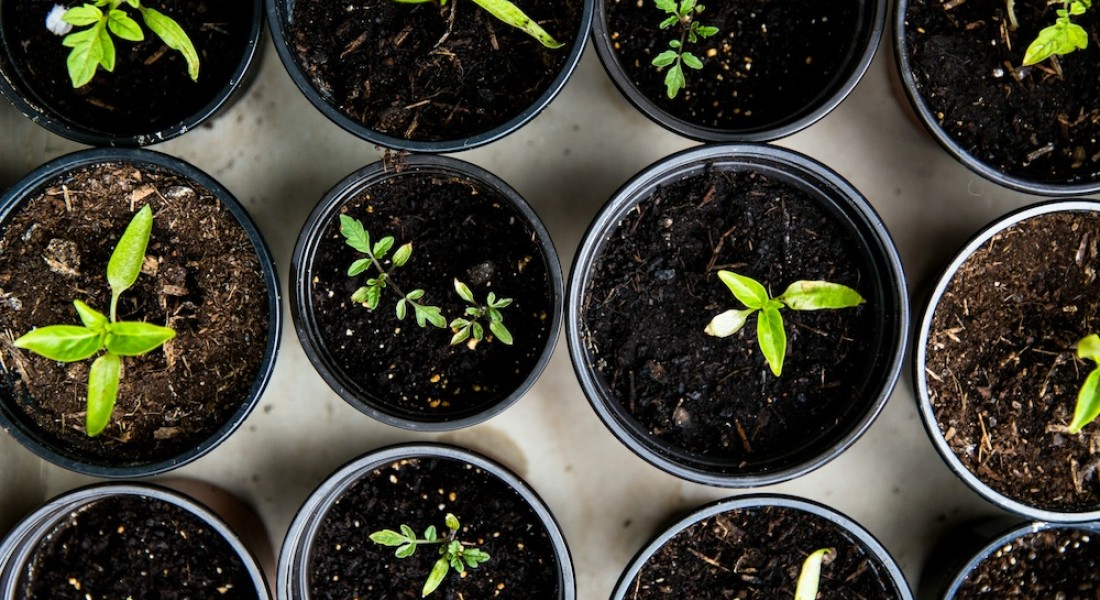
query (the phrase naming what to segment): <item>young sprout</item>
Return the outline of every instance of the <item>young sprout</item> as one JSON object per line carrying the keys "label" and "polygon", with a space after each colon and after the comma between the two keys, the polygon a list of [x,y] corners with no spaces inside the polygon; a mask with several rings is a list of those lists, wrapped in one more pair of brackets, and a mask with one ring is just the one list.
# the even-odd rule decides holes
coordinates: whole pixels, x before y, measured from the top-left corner
{"label": "young sprout", "polygon": [[742,310],[729,310],[714,317],[705,328],[705,333],[718,337],[727,337],[739,331],[753,313],[760,311],[757,321],[757,335],[760,348],[773,373],[780,377],[786,352],[787,341],[780,309],[787,308],[800,311],[854,307],[865,302],[858,292],[846,286],[822,281],[795,281],[778,297],[770,298],[764,286],[751,278],[729,271],[718,272],[720,279],[747,308]]}
{"label": "young sprout", "polygon": [[[190,78],[197,81],[199,70],[199,56],[189,37],[175,20],[152,8],[142,6],[139,0],[97,0],[68,9],[60,19],[70,25],[87,28],[67,34],[61,44],[72,49],[67,59],[67,68],[74,88],[79,88],[91,81],[100,66],[108,72],[113,72],[115,66],[116,50],[111,34],[123,40],[138,42],[144,40],[144,34],[140,26],[124,9],[124,4],[138,10],[146,26],[163,41],[166,46],[181,53],[185,60]],[[58,31],[57,27],[55,23],[51,30]]]}
{"label": "young sprout", "polygon": [[1092,0],[1062,0],[1063,7],[1057,10],[1057,18],[1054,24],[1042,29],[1026,50],[1023,62],[1024,66],[1036,64],[1056,55],[1065,55],[1079,49],[1087,48],[1088,41],[1088,34],[1084,28],[1070,20],[1070,16],[1078,16],[1085,13],[1087,9],[1091,8]]}
{"label": "young sprout", "polygon": [[704,10],[704,6],[697,4],[695,0],[655,0],[657,7],[669,15],[658,26],[663,30],[678,25],[680,33],[679,39],[670,40],[668,44],[669,48],[655,57],[651,63],[659,69],[669,67],[665,77],[665,82],[668,98],[673,99],[686,84],[683,68],[683,64],[692,69],[699,70],[703,68],[703,63],[694,53],[685,50],[684,43],[695,43],[701,38],[708,38],[718,33],[718,27],[701,25],[696,16]]}
{"label": "young sprout", "polygon": [[1078,394],[1073,419],[1068,429],[1071,434],[1078,434],[1087,425],[1100,416],[1100,336],[1093,334],[1080,340],[1077,345],[1077,358],[1090,360],[1097,364],[1087,377]]}
{"label": "young sprout", "polygon": [[388,286],[392,286],[401,297],[395,308],[398,319],[403,320],[407,313],[407,308],[411,305],[418,326],[425,328],[430,324],[439,328],[445,327],[446,321],[438,307],[423,304],[417,301],[422,299],[425,293],[423,289],[414,289],[407,293],[403,292],[393,279],[393,272],[407,263],[412,253],[412,243],[406,243],[397,249],[390,260],[391,267],[387,270],[383,262],[396,240],[391,236],[383,237],[372,245],[370,236],[360,221],[345,215],[340,215],[340,232],[345,238],[347,245],[368,256],[352,263],[348,270],[348,277],[354,277],[373,267],[377,273],[376,277],[368,278],[365,285],[354,292],[351,299],[372,311],[379,306],[383,290]]}
{"label": "young sprout", "polygon": [[448,573],[452,568],[459,573],[464,573],[466,567],[476,568],[490,559],[488,554],[466,542],[458,541],[457,535],[461,525],[455,515],[448,513],[445,517],[445,525],[449,531],[444,537],[438,537],[435,526],[429,526],[425,531],[422,539],[418,539],[412,528],[404,523],[400,527],[401,531],[383,530],[372,533],[369,537],[375,543],[390,547],[397,547],[395,554],[397,558],[406,558],[413,555],[420,544],[438,544],[440,557],[434,565],[422,589],[422,597],[426,597],[438,588]]}
{"label": "young sprout", "polygon": [[[476,4],[504,23],[520,30],[534,38],[547,48],[554,49],[560,48],[565,45],[557,41],[540,26],[520,9],[508,0],[472,0]],[[445,6],[448,0],[394,0],[400,3],[412,4],[433,3],[438,2],[439,7]]]}
{"label": "young sprout", "polygon": [[815,551],[806,558],[802,565],[797,584],[794,600],[815,600],[817,596],[822,564],[827,555],[834,552],[831,548],[823,548]]}
{"label": "young sprout", "polygon": [[503,318],[500,309],[509,306],[512,302],[511,298],[497,298],[494,292],[489,292],[484,304],[477,302],[468,286],[455,278],[454,287],[458,295],[470,305],[465,310],[465,318],[457,318],[452,321],[449,326],[454,332],[450,345],[456,345],[465,341],[471,350],[484,338],[484,328],[480,322],[481,318],[487,318],[489,330],[498,340],[507,345],[512,345],[513,341],[512,335],[503,323]]}
{"label": "young sprout", "polygon": [[101,433],[108,423],[117,398],[121,367],[120,357],[143,355],[160,347],[176,335],[173,329],[142,322],[118,321],[116,315],[117,303],[121,294],[132,286],[140,273],[151,232],[153,215],[150,207],[146,205],[133,217],[112,253],[107,266],[107,278],[112,291],[110,318],[95,310],[80,300],[74,300],[74,306],[84,326],[52,325],[32,330],[13,342],[16,347],[28,350],[55,361],[74,362],[89,358],[105,350],[93,363],[89,371],[86,424],[87,435],[93,437]]}

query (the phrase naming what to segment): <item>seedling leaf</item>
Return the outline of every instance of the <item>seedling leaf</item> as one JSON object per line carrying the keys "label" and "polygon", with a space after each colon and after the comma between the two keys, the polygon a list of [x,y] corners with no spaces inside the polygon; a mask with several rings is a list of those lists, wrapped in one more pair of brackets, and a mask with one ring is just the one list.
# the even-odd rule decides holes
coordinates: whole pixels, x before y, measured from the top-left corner
{"label": "seedling leaf", "polygon": [[69,363],[86,359],[94,355],[101,347],[101,334],[85,327],[70,325],[52,325],[30,331],[14,341],[13,345],[20,348],[29,350],[52,360]]}
{"label": "seedling leaf", "polygon": [[199,73],[199,56],[190,39],[179,24],[170,17],[154,9],[145,7],[138,7],[145,23],[168,47],[181,53],[186,61],[189,75],[191,79],[197,81]]}
{"label": "seedling leaf", "polygon": [[453,283],[456,293],[465,301],[469,303],[474,303],[475,301],[472,292],[468,286],[456,278]]}
{"label": "seedling leaf", "polygon": [[393,547],[402,545],[407,542],[407,538],[401,534],[395,531],[386,529],[370,534],[369,539],[378,544],[385,546]]}
{"label": "seedling leaf", "polygon": [[111,325],[106,338],[106,348],[111,352],[120,356],[138,356],[154,350],[175,337],[175,331],[169,328],[142,322],[119,322]]}
{"label": "seedling leaf", "polygon": [[1087,377],[1078,394],[1073,418],[1068,429],[1071,434],[1078,434],[1087,425],[1100,416],[1100,361],[1100,336],[1093,334],[1079,340],[1077,347],[1077,354],[1078,358],[1091,360],[1098,363]]}
{"label": "seedling leaf", "polygon": [[450,568],[449,557],[445,555],[436,561],[424,585],[422,592],[422,597],[426,597],[438,588],[447,574]]}
{"label": "seedling leaf", "polygon": [[121,365],[120,358],[111,352],[107,352],[94,361],[89,371],[86,425],[86,432],[89,437],[98,436],[106,427],[116,402],[120,376]]}
{"label": "seedling leaf", "polygon": [[718,277],[730,290],[736,298],[749,308],[759,309],[764,308],[770,298],[764,286],[755,280],[730,271],[723,270],[718,272]]}
{"label": "seedling leaf", "polygon": [[96,332],[102,332],[109,322],[108,318],[101,313],[95,310],[80,300],[74,300],[74,305],[84,326]]}
{"label": "seedling leaf", "polygon": [[392,260],[395,266],[400,267],[405,265],[411,256],[412,248],[412,243],[407,243],[397,249]]}
{"label": "seedling leaf", "polygon": [[139,24],[127,15],[124,11],[113,9],[108,13],[108,26],[111,32],[121,39],[136,42],[144,40],[144,34]]}
{"label": "seedling leaf", "polygon": [[521,30],[534,38],[544,46],[551,49],[561,48],[564,44],[557,41],[540,26],[526,15],[522,10],[507,0],[472,0],[495,17],[507,24]]}
{"label": "seedling leaf", "polygon": [[141,271],[148,241],[151,234],[153,216],[151,207],[147,204],[134,215],[119,241],[109,260],[107,268],[107,278],[112,290],[111,313],[112,321],[115,317],[118,297],[133,285]]}
{"label": "seedling leaf", "polygon": [[760,312],[757,322],[759,346],[773,373],[777,377],[781,375],[786,349],[786,336],[781,315],[778,309],[768,307]]}
{"label": "seedling leaf", "polygon": [[708,324],[704,330],[706,334],[717,337],[727,337],[741,330],[747,322],[748,317],[759,309],[749,309],[739,310],[731,309],[717,315]]}
{"label": "seedling leaf", "polygon": [[511,334],[501,321],[490,321],[489,325],[489,329],[497,339],[506,345],[513,345],[513,339]]}
{"label": "seedling leaf", "polygon": [[822,562],[826,555],[833,551],[829,548],[824,548],[815,551],[808,556],[803,563],[798,580],[794,600],[816,600],[818,592]]}
{"label": "seedling leaf", "polygon": [[796,281],[789,286],[777,300],[794,310],[806,311],[811,310],[848,308],[856,306],[865,302],[864,298],[852,288],[839,284],[822,281]]}
{"label": "seedling leaf", "polygon": [[346,244],[356,250],[364,254],[370,254],[371,250],[370,238],[369,233],[365,231],[363,224],[358,220],[346,215],[341,214],[339,218],[340,222],[340,232],[345,238]]}

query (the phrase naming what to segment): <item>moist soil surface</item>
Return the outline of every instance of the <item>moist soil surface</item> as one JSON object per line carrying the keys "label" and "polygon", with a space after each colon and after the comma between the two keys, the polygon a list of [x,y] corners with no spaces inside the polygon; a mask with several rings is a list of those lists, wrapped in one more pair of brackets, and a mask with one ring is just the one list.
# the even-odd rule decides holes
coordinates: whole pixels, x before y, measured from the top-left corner
{"label": "moist soil surface", "polygon": [[953,598],[961,600],[994,598],[1092,600],[1100,596],[1100,541],[1096,533],[1074,528],[1057,528],[1027,534],[1008,543],[987,556],[967,577]]}
{"label": "moist soil surface", "polygon": [[1091,423],[1078,435],[1067,434],[1066,427],[1072,419],[1077,393],[1094,364],[1076,359],[1076,343],[1086,335],[1100,331],[1100,283],[1096,282],[1100,259],[1100,214],[1085,212],[1038,215],[1000,232],[965,260],[948,285],[934,313],[926,349],[926,372],[930,399],[939,429],[964,466],[995,490],[1022,503],[1049,510],[1080,511],[1100,509],[1100,426]]}
{"label": "moist soil surface", "polygon": [[[150,464],[178,455],[211,436],[242,406],[259,372],[268,334],[267,290],[254,247],[236,220],[209,191],[190,180],[160,169],[124,163],[108,163],[74,170],[48,183],[6,222],[0,243],[0,355],[3,367],[0,386],[5,411],[59,447],[59,451],[97,464]],[[136,211],[148,203],[154,210],[153,228],[141,276],[119,299],[118,320],[148,322],[173,328],[178,335],[160,348],[140,357],[124,357],[117,403],[106,431],[92,439],[84,433],[89,360],[64,364],[13,347],[12,340],[38,326],[81,323],[72,303],[75,298],[108,315],[112,293],[106,278],[106,266],[118,240]]]}
{"label": "moist soil surface", "polygon": [[899,597],[883,565],[852,535],[828,520],[800,510],[769,506],[731,510],[695,523],[677,534],[650,557],[626,590],[626,598],[643,600],[657,598],[689,598],[701,600],[749,599],[770,600],[792,597],[803,562],[810,553],[823,548],[833,549],[823,562],[818,599],[873,599],[886,600]]}
{"label": "moist soil surface", "polygon": [[[356,290],[377,273],[372,270],[351,278],[347,274],[350,264],[365,256],[346,244],[336,217],[326,224],[311,265],[311,301],[320,343],[348,387],[363,401],[380,406],[384,412],[421,420],[451,420],[473,415],[507,398],[527,378],[544,351],[552,322],[552,283],[536,232],[506,198],[483,184],[464,177],[410,168],[381,180],[347,202],[341,212],[362,221],[373,242],[390,235],[395,238],[394,248],[412,242],[412,256],[404,266],[393,270],[391,284],[383,290],[379,307],[372,311],[350,299]],[[450,346],[452,332],[449,328],[417,327],[411,306],[404,320],[398,320],[395,309],[401,291],[425,290],[420,303],[439,307],[448,321],[463,315],[467,306],[453,289],[455,277],[468,285],[479,303],[491,292],[514,301],[502,310],[503,322],[514,338],[511,347],[492,337],[485,326],[486,339],[471,349],[465,344]]]}
{"label": "moist soil surface", "polygon": [[435,526],[440,537],[446,537],[445,516],[449,513],[458,517],[461,527],[455,539],[485,551],[491,559],[461,575],[452,570],[431,597],[443,600],[502,599],[549,600],[558,598],[558,563],[546,527],[523,497],[495,476],[467,463],[449,459],[425,457],[399,461],[379,467],[349,487],[328,510],[313,541],[309,577],[311,598],[338,600],[358,598],[378,600],[420,599],[423,585],[439,556],[438,545],[421,544],[410,558],[397,559],[392,548],[375,544],[367,536],[383,529],[399,531],[400,525],[409,525],[420,538],[427,527]]}
{"label": "moist soil surface", "polygon": [[372,130],[401,139],[421,141],[453,140],[489,131],[518,116],[551,87],[569,58],[580,25],[583,8],[582,0],[515,0],[515,4],[565,47],[550,50],[531,37],[497,19],[471,1],[456,0],[441,6],[434,2],[413,4],[382,0],[317,0],[294,3],[287,44],[315,90],[343,114]]}
{"label": "moist soil surface", "polygon": [[592,266],[582,314],[582,333],[590,361],[615,401],[647,431],[675,449],[738,469],[756,471],[816,448],[846,431],[840,424],[864,412],[869,401],[863,390],[875,359],[874,311],[866,304],[850,309],[795,312],[782,310],[788,342],[782,377],[773,376],[757,344],[755,314],[741,331],[723,340],[703,333],[712,317],[731,308],[744,308],[717,277],[718,270],[731,270],[762,282],[774,298],[796,280],[824,280],[853,287],[872,303],[875,293],[859,247],[820,200],[782,181],[753,172],[713,169],[658,188],[622,219]]}
{"label": "moist soil surface", "polygon": [[175,19],[189,36],[200,57],[199,79],[194,82],[187,74],[186,62],[179,52],[167,48],[162,41],[145,26],[137,11],[124,4],[128,12],[142,27],[146,39],[138,43],[115,39],[116,65],[113,74],[100,68],[90,84],[74,89],[65,66],[70,49],[62,46],[62,38],[48,31],[44,26],[46,15],[57,2],[53,0],[4,0],[0,5],[4,51],[10,53],[11,65],[23,85],[31,91],[31,101],[58,115],[65,115],[64,120],[98,132],[116,136],[132,136],[159,131],[176,125],[195,114],[221,94],[246,54],[253,21],[254,5],[246,0],[157,0],[145,4]]}
{"label": "moist soil surface", "polygon": [[650,0],[606,0],[606,26],[612,48],[625,75],[639,91],[667,113],[698,126],[730,130],[760,129],[795,117],[824,100],[821,95],[838,84],[846,61],[858,50],[856,35],[868,9],[861,0],[834,0],[826,3],[807,0],[740,0],[736,2],[699,2],[706,7],[696,20],[706,26],[718,27],[720,33],[696,43],[686,42],[684,47],[702,60],[703,70],[685,69],[686,86],[675,99],[669,99],[664,81],[665,71],[651,65],[653,58],[668,49],[669,41],[680,39],[679,27],[659,30],[658,26],[667,15]]}
{"label": "moist soil surface", "polygon": [[49,532],[30,556],[19,583],[19,597],[29,600],[86,600],[90,598],[131,598],[135,600],[242,600],[259,598],[249,573],[238,555],[222,536],[193,514],[169,502],[140,496],[124,495],[94,501],[70,513]]}
{"label": "moist soil surface", "polygon": [[980,162],[1009,175],[1041,182],[1076,184],[1100,181],[1100,90],[1095,83],[1100,79],[1100,11],[1093,10],[1072,19],[1087,30],[1090,41],[1087,48],[1057,59],[1063,75],[1057,75],[1050,60],[1030,67],[1021,67],[1025,50],[1040,29],[1053,24],[1062,3],[1048,3],[1043,0],[1015,0],[1015,12],[1020,28],[1010,32],[1004,0],[970,0],[966,2],[910,0],[906,16],[905,43],[910,53],[917,90],[947,135]]}

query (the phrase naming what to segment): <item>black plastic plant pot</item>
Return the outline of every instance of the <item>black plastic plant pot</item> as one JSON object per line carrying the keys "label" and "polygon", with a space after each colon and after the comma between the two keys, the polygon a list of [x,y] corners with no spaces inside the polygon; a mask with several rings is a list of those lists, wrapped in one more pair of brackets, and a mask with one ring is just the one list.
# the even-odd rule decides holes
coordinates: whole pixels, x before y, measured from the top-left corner
{"label": "black plastic plant pot", "polygon": [[964,600],[974,598],[1078,598],[1086,597],[1100,587],[1100,577],[1096,568],[1100,560],[1100,524],[1094,522],[1071,525],[1036,522],[1011,524],[1005,519],[993,519],[969,524],[949,533],[938,543],[923,570],[918,593],[920,600]]}
{"label": "black plastic plant pot", "polygon": [[[816,161],[791,151],[762,144],[706,146],[675,154],[648,167],[617,191],[589,226],[575,259],[567,299],[566,330],[571,359],[585,395],[612,434],[648,462],[683,479],[719,486],[744,487],[767,485],[803,475],[845,451],[871,424],[889,397],[898,377],[909,327],[909,307],[903,270],[889,233],[868,202],[844,179]],[[744,328],[725,339],[706,333],[711,320],[726,311],[745,308],[719,280],[721,270],[757,279],[774,299],[796,281],[826,281],[854,288],[866,301],[861,305],[835,310],[779,311],[788,345],[780,377],[774,375],[758,345],[758,312],[748,315]]]}
{"label": "black plastic plant pot", "polygon": [[[418,597],[441,552],[437,543],[421,543],[408,558],[395,557],[394,548],[377,544],[367,537],[377,531],[411,527],[418,537],[431,526],[440,538],[452,539],[489,554],[489,560],[461,575],[450,570],[435,595],[446,597],[484,598],[517,595],[534,600],[575,600],[575,577],[567,544],[552,514],[535,492],[514,473],[490,459],[467,450],[443,445],[398,445],[373,451],[343,466],[325,480],[306,500],[289,528],[280,554],[276,587],[278,597],[288,599],[372,597],[371,590],[384,589],[400,597]],[[450,514],[460,523],[457,531],[444,524]]]}
{"label": "black plastic plant pot", "polygon": [[[150,476],[182,466],[206,454],[232,434],[252,411],[273,372],[282,323],[279,286],[268,248],[242,205],[217,181],[190,164],[163,154],[141,149],[96,149],[77,152],[51,161],[27,175],[0,198],[0,284],[4,288],[0,324],[7,340],[0,348],[0,427],[38,456],[67,469],[99,477],[117,478]],[[121,235],[136,211],[147,205],[153,208],[152,230],[141,271],[131,287],[118,297],[118,321],[144,321],[172,328],[176,337],[140,356],[123,355],[117,399],[105,430],[94,438],[85,434],[89,373],[93,358],[65,364],[13,346],[12,341],[32,330],[51,325],[80,325],[75,300],[107,315],[112,295],[106,268]]]}
{"label": "black plastic plant pot", "polygon": [[[74,141],[95,146],[135,147],[155,144],[180,136],[215,116],[236,98],[251,79],[263,28],[263,0],[211,1],[160,0],[155,8],[176,20],[189,36],[199,56],[198,78],[192,81],[182,54],[168,48],[143,24],[144,41],[137,43],[115,39],[115,71],[108,73],[101,66],[89,84],[74,88],[66,66],[70,48],[62,45],[62,38],[49,31],[44,23],[55,4],[54,0],[0,0],[0,92],[23,114],[49,131]],[[139,23],[144,23],[136,11],[123,7]]]}
{"label": "black plastic plant pot", "polygon": [[[1053,68],[1048,61],[1029,67],[1021,66],[1025,50],[1043,27],[1054,23],[1056,7],[1040,1],[1001,5],[973,4],[958,11],[949,3],[901,0],[896,5],[893,26],[894,55],[903,90],[924,128],[952,157],[983,178],[1013,190],[1042,196],[1065,197],[1088,195],[1100,191],[1100,146],[1097,142],[1100,129],[1093,119],[1076,120],[1079,113],[1087,115],[1100,100],[1094,83],[1100,73],[1093,48],[1060,57],[1058,77],[1049,76]],[[1005,6],[1014,6],[1019,28],[1010,25]],[[1096,35],[1095,19],[1082,21]]]}
{"label": "black plastic plant pot", "polygon": [[292,0],[267,0],[267,13],[275,47],[291,79],[315,108],[347,132],[382,147],[420,153],[447,153],[471,149],[497,140],[524,126],[546,108],[562,89],[580,61],[592,19],[594,0],[516,0],[514,4],[564,46],[552,50],[475,5],[466,7],[444,3],[396,4],[388,0],[367,0],[352,6],[330,0],[309,3]]}
{"label": "black plastic plant pot", "polygon": [[[459,429],[487,420],[514,404],[534,383],[550,359],[560,325],[563,287],[559,262],[550,237],[533,209],[506,183],[479,167],[446,156],[409,156],[395,166],[377,162],[354,173],[329,190],[307,220],[295,246],[290,273],[291,309],[298,336],[311,362],[334,391],[359,410],[384,423],[406,429],[435,431]],[[343,217],[361,222],[373,246],[385,237],[394,237],[393,247],[372,266],[367,255],[349,245],[341,233]],[[474,318],[468,311],[485,308],[489,294],[512,302],[499,310],[513,343],[509,344],[490,329],[488,316]],[[455,342],[457,317],[477,322],[484,336]],[[438,324],[420,325],[414,304],[440,309]],[[384,280],[375,309],[355,295],[379,280]],[[395,265],[399,247],[411,244],[407,263]],[[472,292],[473,302],[463,299],[455,289],[458,280]],[[367,262],[361,273],[349,274],[358,260]]]}
{"label": "black plastic plant pot", "polygon": [[913,595],[899,567],[886,549],[862,526],[835,510],[811,501],[783,495],[747,495],[721,500],[701,507],[666,527],[638,552],[622,574],[611,596],[612,600],[643,600],[669,597],[669,590],[676,590],[677,597],[693,598],[746,597],[777,598],[793,596],[801,567],[808,555],[820,549],[832,550],[822,568],[819,589],[823,597],[857,597],[887,600],[913,600]]}
{"label": "black plastic plant pot", "polygon": [[215,512],[187,495],[151,484],[97,484],[72,491],[54,498],[23,519],[0,544],[0,597],[7,599],[27,599],[71,597],[75,593],[89,597],[154,597],[166,590],[188,590],[198,598],[271,599],[260,564],[238,534]]}
{"label": "black plastic plant pot", "polygon": [[670,42],[680,41],[681,28],[676,25],[663,29],[658,26],[669,16],[651,0],[636,2],[621,0],[597,0],[592,39],[603,66],[620,92],[643,114],[666,129],[685,137],[705,142],[759,142],[775,140],[804,129],[825,116],[848,96],[864,75],[878,47],[886,20],[886,0],[849,0],[825,3],[802,2],[797,6],[766,6],[759,3],[699,2],[705,9],[694,15],[694,22],[719,29],[717,33],[694,43],[684,40],[683,50],[701,59],[701,69],[682,68],[686,84],[671,98],[664,78],[673,66],[658,68],[651,63],[661,53],[670,52]]}
{"label": "black plastic plant pot", "polygon": [[1078,522],[1100,520],[1100,481],[1088,465],[1095,461],[1096,424],[1087,425],[1079,434],[1068,433],[1078,392],[1094,365],[1076,357],[1077,342],[1095,331],[1096,265],[1099,258],[1095,240],[1100,238],[1100,203],[1086,200],[1063,200],[1035,204],[998,219],[977,233],[945,268],[928,298],[914,342],[913,373],[920,415],[934,447],[951,470],[983,498],[1006,510],[1037,521]]}

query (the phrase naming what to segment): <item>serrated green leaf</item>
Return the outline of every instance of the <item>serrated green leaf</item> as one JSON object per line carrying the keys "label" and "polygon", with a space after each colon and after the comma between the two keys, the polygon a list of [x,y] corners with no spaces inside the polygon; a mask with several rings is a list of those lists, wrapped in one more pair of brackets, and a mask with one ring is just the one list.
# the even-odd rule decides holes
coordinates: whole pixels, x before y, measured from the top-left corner
{"label": "serrated green leaf", "polygon": [[121,39],[134,42],[138,42],[144,40],[144,34],[138,23],[122,10],[113,9],[108,12],[108,20],[107,24],[110,31]]}
{"label": "serrated green leaf", "polygon": [[85,303],[79,300],[74,300],[74,305],[79,316],[84,326],[97,333],[102,332],[109,322],[108,318],[103,314],[90,307]]}
{"label": "serrated green leaf", "polygon": [[684,52],[681,57],[684,64],[690,68],[698,70],[703,68],[703,64],[700,59],[690,52]]}
{"label": "serrated green leaf", "polygon": [[822,562],[826,555],[832,551],[828,548],[823,548],[815,551],[808,556],[803,563],[798,580],[794,600],[816,600],[818,592]]}
{"label": "serrated green leaf", "polygon": [[679,18],[677,15],[673,14],[662,21],[659,25],[659,29],[667,29],[679,23]]}
{"label": "serrated green leaf", "polygon": [[477,548],[464,549],[462,556],[467,565],[472,568],[476,568],[490,559],[490,555]]}
{"label": "serrated green leaf", "polygon": [[773,374],[777,377],[781,375],[786,349],[786,337],[783,320],[779,310],[770,307],[760,311],[757,321],[757,333],[759,346]]}
{"label": "serrated green leaf", "polygon": [[677,8],[675,0],[655,0],[656,6],[663,11],[671,13],[675,13]]}
{"label": "serrated green leaf", "polygon": [[94,361],[89,371],[86,424],[86,432],[89,437],[97,436],[106,428],[116,402],[120,376],[121,362],[119,357],[111,352],[107,352]]}
{"label": "serrated green leaf", "polygon": [[461,553],[457,554],[449,554],[449,562],[452,568],[461,574],[465,572],[465,565],[462,559]]}
{"label": "serrated green leaf", "polygon": [[426,581],[422,590],[422,597],[426,597],[437,589],[441,584],[450,569],[448,558],[445,556],[437,560],[432,569]]}
{"label": "serrated green leaf", "polygon": [[452,329],[456,329],[468,326],[471,322],[469,320],[462,318],[456,318],[447,325]]}
{"label": "serrated green leaf", "polygon": [[382,287],[377,285],[375,286],[369,286],[367,289],[365,303],[368,309],[373,310],[377,308],[380,303]]}
{"label": "serrated green leaf", "polygon": [[367,270],[372,264],[372,260],[369,258],[355,260],[349,268],[347,274],[349,276],[355,276],[360,274]]}
{"label": "serrated green leaf", "polygon": [[88,26],[100,21],[104,16],[103,12],[95,6],[90,4],[83,5],[70,8],[61,16],[62,21],[78,27]]}
{"label": "serrated green leaf", "polygon": [[417,547],[417,544],[414,542],[410,542],[399,547],[395,552],[395,557],[402,559],[406,558],[414,554]]}
{"label": "serrated green leaf", "polygon": [[474,317],[475,319],[484,316],[484,310],[480,308],[476,307],[468,307],[464,310],[466,315]]}
{"label": "serrated green leaf", "polygon": [[678,56],[677,52],[671,50],[667,50],[657,55],[652,61],[651,64],[656,67],[661,68],[668,66],[676,62]]}
{"label": "serrated green leaf", "polygon": [[455,278],[453,281],[454,288],[459,297],[465,301],[472,304],[476,303],[471,290],[467,285]]}
{"label": "serrated green leaf", "polygon": [[416,539],[416,535],[414,531],[408,524],[403,524],[399,526],[402,534],[406,536],[410,541]]}
{"label": "serrated green leaf", "polygon": [[426,327],[426,322],[438,328],[446,328],[446,319],[442,315],[439,307],[414,305],[414,311],[418,326],[422,327]]}
{"label": "serrated green leaf", "polygon": [[486,309],[486,313],[488,317],[491,322],[499,322],[503,321],[503,317],[501,313],[497,308],[491,306]]}
{"label": "serrated green leaf", "polygon": [[148,323],[140,322],[118,322],[110,325],[105,344],[109,351],[120,356],[139,356],[158,348],[176,335],[175,331],[169,328]]}
{"label": "serrated green leaf", "polygon": [[412,243],[406,243],[398,248],[392,260],[394,265],[398,267],[404,266],[411,256],[412,250]]}
{"label": "serrated green leaf", "polygon": [[776,299],[792,309],[801,311],[848,308],[862,304],[866,301],[856,290],[844,285],[822,281],[795,281]]}
{"label": "serrated green leaf", "polygon": [[339,218],[340,222],[340,233],[345,239],[346,244],[356,250],[364,254],[370,254],[371,246],[369,233],[364,228],[362,222],[347,215],[341,214]]}
{"label": "serrated green leaf", "polygon": [[741,330],[747,322],[748,317],[759,309],[749,309],[739,310],[731,309],[717,315],[709,322],[704,331],[706,334],[717,337],[727,337]]}
{"label": "serrated green leaf", "polygon": [[373,255],[378,259],[382,259],[387,254],[394,244],[394,238],[391,236],[386,236],[373,245]]}
{"label": "serrated green leaf", "polygon": [[540,26],[526,15],[522,10],[507,0],[472,0],[499,20],[526,33],[537,40],[544,46],[551,49],[557,49],[564,45],[556,40]]}
{"label": "serrated green leaf", "polygon": [[181,53],[187,64],[188,74],[191,79],[197,81],[199,73],[199,56],[190,39],[179,24],[170,17],[154,9],[145,7],[138,7],[145,23],[168,47]]}
{"label": "serrated green leaf", "polygon": [[140,274],[152,228],[153,216],[151,207],[146,203],[134,216],[120,238],[109,260],[107,268],[107,278],[112,290],[111,319],[115,319],[118,296],[133,285]]}
{"label": "serrated green leaf", "polygon": [[664,82],[666,86],[667,94],[668,98],[672,99],[676,97],[678,93],[686,84],[681,65],[677,62],[670,67],[666,73]]}
{"label": "serrated green leaf", "polygon": [[512,335],[502,322],[498,321],[491,321],[489,324],[489,329],[497,339],[506,345],[513,345],[513,340]]}
{"label": "serrated green leaf", "polygon": [[752,278],[729,271],[724,270],[718,272],[718,277],[730,290],[737,299],[749,308],[764,308],[770,298],[764,286]]}
{"label": "serrated green leaf", "polygon": [[407,294],[406,297],[408,300],[413,301],[421,299],[425,295],[425,291],[422,289],[414,289]]}
{"label": "serrated green leaf", "polygon": [[107,72],[113,72],[115,65],[116,53],[113,41],[109,34],[105,24],[101,23],[96,24],[93,28],[97,34],[102,51],[100,59],[100,64]]}
{"label": "serrated green leaf", "polygon": [[[489,298],[487,302],[491,307],[499,309],[504,308],[512,304],[513,300],[512,298],[503,298],[497,299]],[[490,292],[490,296],[492,295]]]}
{"label": "serrated green leaf", "polygon": [[391,547],[401,546],[408,541],[406,537],[395,531],[386,529],[370,534],[369,539],[374,542],[381,545]]}
{"label": "serrated green leaf", "polygon": [[682,15],[686,15],[694,9],[696,4],[696,0],[680,0],[678,12]]}
{"label": "serrated green leaf", "polygon": [[397,320],[404,320],[407,313],[407,307],[406,300],[402,298],[397,303],[395,308]]}
{"label": "serrated green leaf", "polygon": [[63,39],[63,46],[73,48],[67,58],[67,67],[73,87],[78,88],[90,82],[99,67],[103,52],[98,32],[94,26],[88,29],[71,33]]}
{"label": "serrated green leaf", "polygon": [[717,34],[719,31],[719,27],[709,26],[704,26],[700,25],[696,30],[699,36],[703,38],[707,38]]}
{"label": "serrated green leaf", "polygon": [[32,330],[14,341],[13,345],[19,348],[28,350],[52,360],[63,362],[73,362],[86,359],[94,355],[102,346],[102,335],[88,328],[74,325],[53,325]]}

